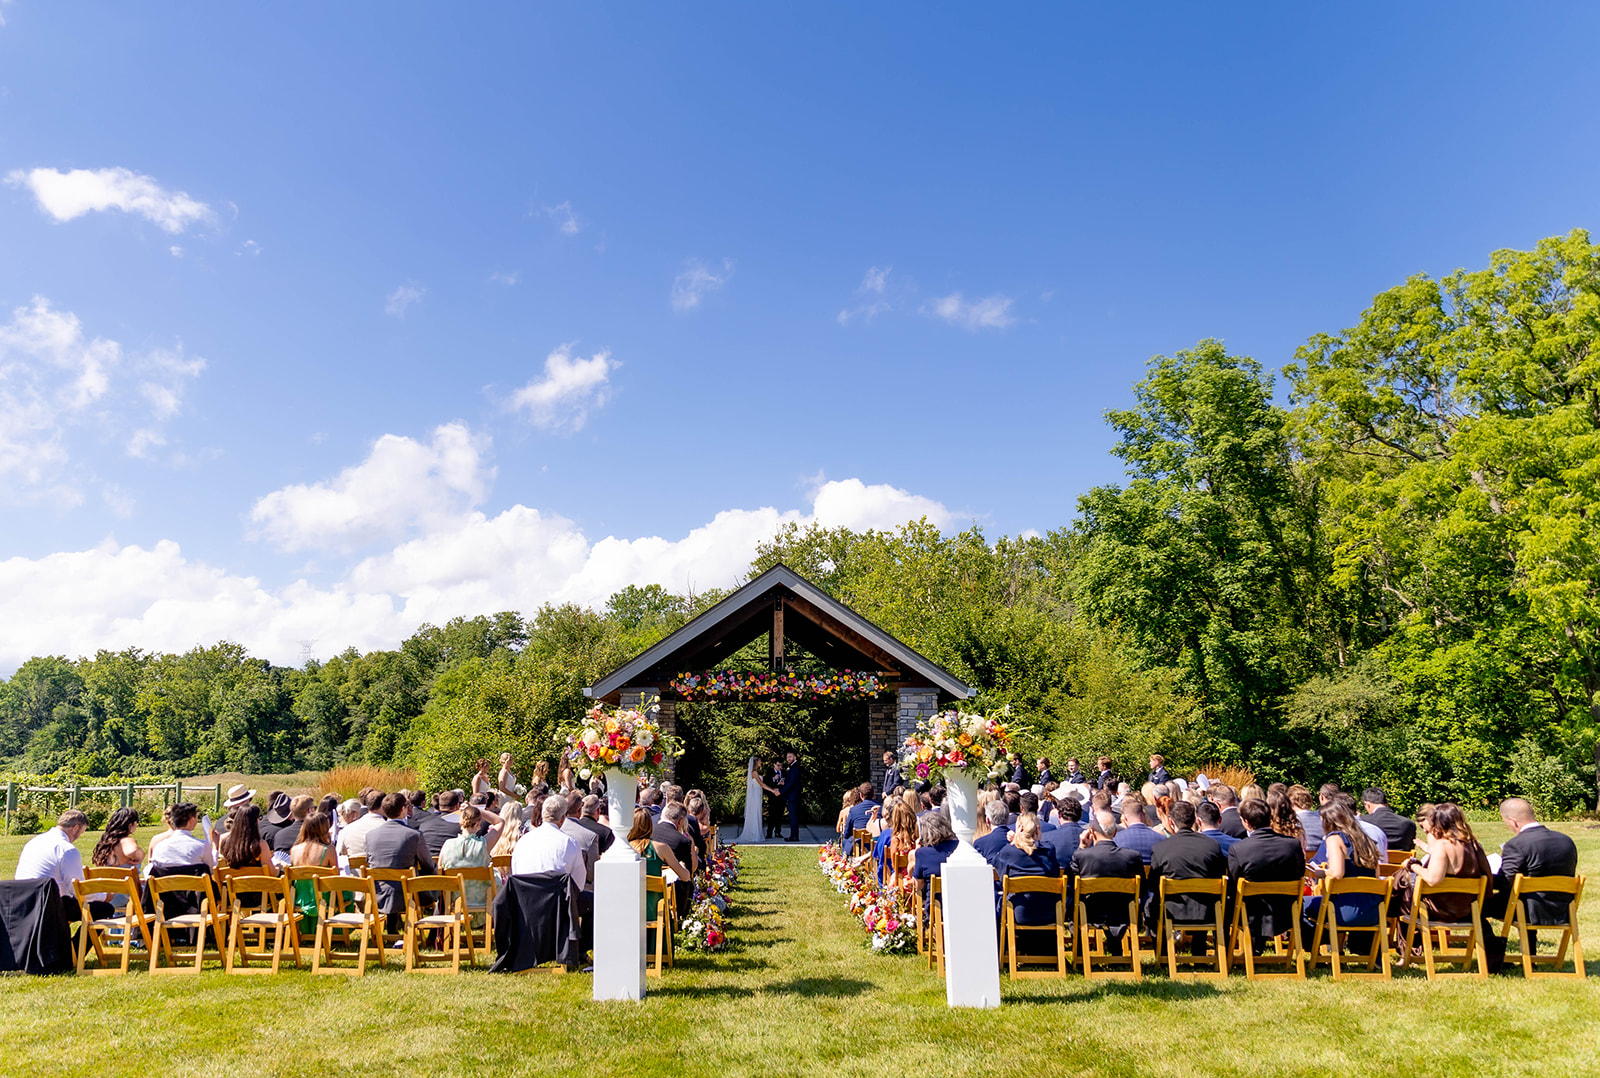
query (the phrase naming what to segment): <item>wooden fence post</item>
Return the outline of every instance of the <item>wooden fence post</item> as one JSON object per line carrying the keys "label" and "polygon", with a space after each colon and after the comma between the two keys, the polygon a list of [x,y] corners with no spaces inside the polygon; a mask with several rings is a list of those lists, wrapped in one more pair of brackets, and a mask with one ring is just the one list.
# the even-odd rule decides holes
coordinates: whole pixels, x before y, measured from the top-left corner
{"label": "wooden fence post", "polygon": [[220,782],[216,786],[214,815],[220,819],[223,800],[223,788]]}
{"label": "wooden fence post", "polygon": [[80,786],[75,782],[69,791],[69,808],[76,808],[78,804],[80,793]]}
{"label": "wooden fence post", "polygon": [[124,807],[129,808],[133,807],[135,796],[135,788],[134,783],[130,781],[127,785],[125,796]]}

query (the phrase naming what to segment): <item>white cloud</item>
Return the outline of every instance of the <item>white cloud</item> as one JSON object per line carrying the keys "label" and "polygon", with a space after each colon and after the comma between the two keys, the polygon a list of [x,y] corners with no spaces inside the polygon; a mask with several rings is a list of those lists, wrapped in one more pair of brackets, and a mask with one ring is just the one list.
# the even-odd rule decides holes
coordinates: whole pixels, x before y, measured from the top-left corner
{"label": "white cloud", "polygon": [[325,482],[290,485],[259,498],[250,511],[250,519],[260,534],[278,548],[291,551],[312,548],[353,549],[378,539],[397,537],[414,528],[438,528],[486,498],[494,472],[484,461],[487,445],[460,422],[437,427],[429,445],[401,435],[385,435],[376,441],[365,460]]}
{"label": "white cloud", "polygon": [[512,395],[509,405],[516,410],[525,410],[536,427],[551,431],[577,431],[586,423],[589,411],[603,406],[608,398],[610,374],[617,366],[607,351],[601,351],[586,359],[572,357],[569,345],[562,345],[547,355],[542,375],[531,380]]}
{"label": "white cloud", "polygon": [[852,320],[861,319],[870,322],[877,315],[893,309],[893,305],[886,296],[887,282],[893,267],[873,267],[867,270],[861,284],[855,292],[860,302],[855,306],[841,310],[836,318],[840,325],[848,325]]}
{"label": "white cloud", "polygon": [[557,205],[542,207],[544,213],[556,224],[557,230],[566,235],[576,235],[583,229],[583,224],[573,210],[570,201],[565,201]]}
{"label": "white cloud", "polygon": [[169,247],[169,253],[175,258],[181,259],[184,254],[184,249],[178,245],[173,245]]}
{"label": "white cloud", "polygon": [[1013,300],[1000,294],[966,302],[959,291],[947,296],[935,299],[923,308],[923,312],[970,331],[987,328],[1002,329],[1014,324],[1016,320],[1010,312]]}
{"label": "white cloud", "polygon": [[517,284],[519,279],[519,271],[513,271],[509,273],[497,272],[491,274],[489,279],[491,283],[497,283],[509,286],[513,286]]}
{"label": "white cloud", "polygon": [[15,170],[8,174],[7,182],[14,186],[24,186],[31,190],[41,209],[58,221],[69,221],[92,211],[119,210],[144,217],[169,233],[182,233],[190,224],[210,220],[215,216],[210,207],[181,191],[168,191],[152,178],[124,168],[80,169],[64,172],[53,169],[37,168],[30,171]]}
{"label": "white cloud", "polygon": [[0,495],[10,500],[24,500],[48,494],[54,499],[71,490],[70,502],[82,501],[74,488],[71,436],[78,431],[112,437],[129,431],[126,452],[144,458],[167,441],[163,427],[181,411],[187,386],[204,370],[204,359],[184,357],[181,347],[128,355],[116,341],[88,337],[75,314],[55,309],[44,297],[35,297],[30,305],[13,310],[10,322],[0,325]]}
{"label": "white cloud", "polygon": [[706,294],[719,290],[733,275],[733,262],[724,258],[720,271],[714,271],[702,260],[690,258],[684,261],[684,270],[675,278],[671,294],[671,304],[674,310],[687,311],[698,307]]}
{"label": "white cloud", "polygon": [[100,647],[178,650],[227,638],[279,663],[299,663],[302,639],[322,640],[328,649],[394,647],[423,621],[441,624],[451,617],[512,609],[531,613],[546,602],[572,602],[597,607],[622,586],[656,584],[676,590],[731,586],[746,570],[758,544],[787,523],[888,528],[921,516],[947,524],[954,516],[937,502],[897,488],[853,479],[819,484],[810,510],[727,509],[680,538],[608,536],[592,542],[572,520],[519,504],[493,516],[467,507],[481,499],[491,474],[481,466],[480,448],[459,424],[436,430],[432,446],[393,436],[381,438],[363,463],[323,483],[286,488],[260,500],[252,516],[278,541],[297,546],[419,525],[422,531],[385,552],[364,558],[328,586],[301,580],[274,590],[252,576],[236,574],[184,557],[177,543],[167,540],[148,548],[106,541],[93,549],[0,561],[0,670],[10,670],[33,654],[91,654]]}
{"label": "white cloud", "polygon": [[426,287],[412,283],[407,283],[399,286],[386,297],[385,314],[403,320],[408,309],[421,301],[426,292]]}
{"label": "white cloud", "polygon": [[240,250],[235,252],[238,255],[247,253],[253,256],[258,256],[261,252],[261,246],[254,240],[248,239],[243,242]]}

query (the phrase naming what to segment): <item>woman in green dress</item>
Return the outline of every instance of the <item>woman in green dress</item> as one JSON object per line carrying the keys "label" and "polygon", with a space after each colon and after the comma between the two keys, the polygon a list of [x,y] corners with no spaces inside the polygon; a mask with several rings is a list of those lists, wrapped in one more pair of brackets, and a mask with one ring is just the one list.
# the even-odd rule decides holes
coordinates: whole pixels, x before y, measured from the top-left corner
{"label": "woman in green dress", "polygon": [[[681,879],[690,879],[690,873],[680,862],[669,845],[653,840],[654,822],[649,810],[636,807],[632,826],[626,839],[645,862],[647,876],[658,879],[662,878],[664,868],[670,869]],[[658,904],[662,896],[655,892],[647,892],[646,921],[656,921]],[[650,937],[647,941],[647,947],[653,950],[655,941]]]}
{"label": "woman in green dress", "polygon": [[[301,827],[298,839],[290,850],[290,865],[295,866],[337,867],[337,860],[330,836],[330,815],[321,811],[314,811],[307,817]],[[317,907],[314,880],[302,879],[294,882],[294,904],[301,917],[301,933],[314,933],[317,922]]]}

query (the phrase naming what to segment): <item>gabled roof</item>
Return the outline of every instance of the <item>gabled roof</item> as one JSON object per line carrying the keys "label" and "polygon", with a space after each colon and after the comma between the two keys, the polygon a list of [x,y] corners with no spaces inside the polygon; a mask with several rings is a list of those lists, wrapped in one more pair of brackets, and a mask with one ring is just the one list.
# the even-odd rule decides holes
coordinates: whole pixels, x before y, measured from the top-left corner
{"label": "gabled roof", "polygon": [[[762,634],[773,631],[775,616],[781,632],[836,669],[875,670],[887,673],[897,686],[929,686],[954,699],[969,699],[975,691],[959,679],[780,563],[762,574],[584,691],[587,696],[615,702],[623,687],[663,686],[680,672],[708,670]],[[796,616],[784,622],[781,611],[793,611]]]}

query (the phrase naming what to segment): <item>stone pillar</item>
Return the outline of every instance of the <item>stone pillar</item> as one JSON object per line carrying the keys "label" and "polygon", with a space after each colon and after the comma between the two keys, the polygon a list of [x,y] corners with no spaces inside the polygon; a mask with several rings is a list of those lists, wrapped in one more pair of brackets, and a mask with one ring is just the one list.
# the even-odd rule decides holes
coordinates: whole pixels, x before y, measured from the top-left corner
{"label": "stone pillar", "polygon": [[888,695],[869,700],[868,713],[867,776],[875,785],[879,780],[882,756],[885,751],[898,752],[900,740],[897,736],[897,724],[896,719],[897,701]]}
{"label": "stone pillar", "polygon": [[[660,695],[660,690],[653,687],[625,687],[620,692],[619,706],[624,709],[642,710]],[[655,717],[664,733],[676,736],[676,700],[661,700]],[[675,771],[669,765],[664,771],[663,781],[673,781]]]}
{"label": "stone pillar", "polygon": [[926,687],[907,687],[899,689],[896,713],[896,741],[901,742],[914,731],[919,720],[929,718],[939,710],[938,689]]}

